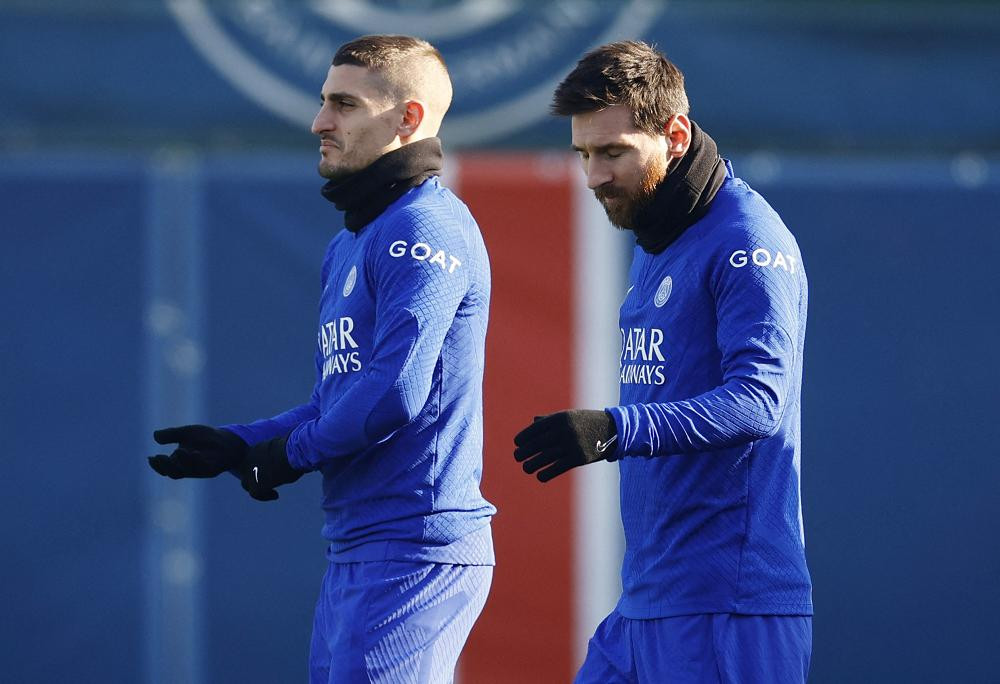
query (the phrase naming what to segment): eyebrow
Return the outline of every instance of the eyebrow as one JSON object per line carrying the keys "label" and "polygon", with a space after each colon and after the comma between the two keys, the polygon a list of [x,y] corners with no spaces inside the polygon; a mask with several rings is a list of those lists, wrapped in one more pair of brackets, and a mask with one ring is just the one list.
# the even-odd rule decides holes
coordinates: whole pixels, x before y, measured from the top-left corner
{"label": "eyebrow", "polygon": [[359,95],[348,92],[339,92],[320,93],[321,100],[333,100],[352,99],[361,102],[366,101]]}
{"label": "eyebrow", "polygon": [[[591,151],[598,153],[604,152],[615,149],[620,149],[625,150],[630,149],[631,146],[625,143],[611,143],[607,144],[599,145],[591,147]],[[587,150],[574,144],[571,145],[571,149],[576,152],[585,152]]]}

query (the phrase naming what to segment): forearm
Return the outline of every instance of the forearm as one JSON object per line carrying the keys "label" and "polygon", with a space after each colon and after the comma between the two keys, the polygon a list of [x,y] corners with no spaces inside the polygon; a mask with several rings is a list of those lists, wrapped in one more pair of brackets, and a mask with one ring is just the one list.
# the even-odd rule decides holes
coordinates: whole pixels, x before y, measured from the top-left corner
{"label": "forearm", "polygon": [[247,424],[233,424],[220,426],[234,433],[240,437],[251,446],[273,438],[286,436],[298,426],[317,417],[320,413],[315,403],[311,402],[296,407],[270,418],[261,419]]}
{"label": "forearm", "polygon": [[706,452],[735,446],[771,436],[776,432],[780,424],[784,405],[783,394],[774,387],[755,379],[737,378],[708,392],[687,400],[657,403],[642,403],[608,408],[615,421],[618,434],[618,456],[663,456],[672,454]]}
{"label": "forearm", "polygon": [[430,374],[414,372],[423,364],[407,364],[395,374],[392,370],[393,363],[383,370],[377,361],[367,373],[326,411],[296,428],[289,437],[287,449],[290,462],[298,469],[315,469],[334,460],[351,457],[389,438],[393,433],[407,425],[419,412],[427,401],[431,382]]}

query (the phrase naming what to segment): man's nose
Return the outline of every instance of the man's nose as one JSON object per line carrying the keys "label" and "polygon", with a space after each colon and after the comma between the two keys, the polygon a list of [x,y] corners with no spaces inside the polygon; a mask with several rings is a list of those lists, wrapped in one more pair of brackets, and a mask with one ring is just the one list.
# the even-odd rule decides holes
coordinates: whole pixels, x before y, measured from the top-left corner
{"label": "man's nose", "polygon": [[595,162],[591,160],[587,167],[587,183],[588,189],[593,190],[613,180],[613,175],[605,165]]}
{"label": "man's nose", "polygon": [[331,131],[334,127],[333,117],[326,112],[325,108],[321,108],[315,117],[311,127],[311,132],[316,135],[320,135],[323,131]]}

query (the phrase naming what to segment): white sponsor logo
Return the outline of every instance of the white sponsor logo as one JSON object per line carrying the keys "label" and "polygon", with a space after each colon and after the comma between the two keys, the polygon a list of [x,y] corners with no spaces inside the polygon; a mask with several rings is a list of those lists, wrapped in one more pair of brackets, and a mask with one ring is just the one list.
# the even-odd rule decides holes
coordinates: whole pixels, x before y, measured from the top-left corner
{"label": "white sponsor logo", "polygon": [[750,264],[762,268],[780,268],[790,273],[796,273],[796,261],[795,256],[784,254],[779,251],[772,252],[764,248],[758,248],[750,252],[746,250],[735,250],[729,258],[729,263],[736,268],[741,268]]}
{"label": "white sponsor logo", "polygon": [[345,282],[343,290],[343,296],[346,297],[350,295],[355,286],[357,278],[357,266],[352,266]]}
{"label": "white sponsor logo", "polygon": [[662,385],[666,383],[665,370],[665,358],[660,348],[665,336],[660,328],[629,328],[628,330],[620,329],[622,337],[622,350],[620,359],[620,384],[641,384]]}
{"label": "white sponsor logo", "polygon": [[359,371],[363,368],[360,360],[359,347],[352,334],[354,327],[353,319],[349,317],[342,317],[338,319],[322,324],[319,329],[318,344],[324,357],[323,368],[323,380],[331,375]]}
{"label": "white sponsor logo", "polygon": [[662,307],[668,300],[672,291],[672,280],[671,276],[666,276],[661,283],[654,297],[654,305],[658,308]]}
{"label": "white sponsor logo", "polygon": [[393,257],[402,257],[408,254],[414,259],[420,261],[426,261],[431,264],[435,264],[448,273],[452,273],[463,264],[458,258],[439,249],[435,249],[426,243],[420,242],[414,243],[411,247],[406,241],[398,240],[389,245],[389,254]]}

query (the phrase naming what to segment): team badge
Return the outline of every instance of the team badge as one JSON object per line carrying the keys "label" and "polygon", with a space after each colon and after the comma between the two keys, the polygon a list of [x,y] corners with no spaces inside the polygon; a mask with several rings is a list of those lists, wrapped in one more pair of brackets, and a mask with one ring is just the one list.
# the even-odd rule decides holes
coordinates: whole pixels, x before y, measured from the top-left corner
{"label": "team badge", "polygon": [[654,297],[654,305],[658,308],[662,307],[670,297],[672,290],[672,280],[671,276],[667,276],[662,281]]}
{"label": "team badge", "polygon": [[350,295],[355,286],[357,278],[357,267],[353,265],[346,279],[343,290],[343,296],[346,297]]}

